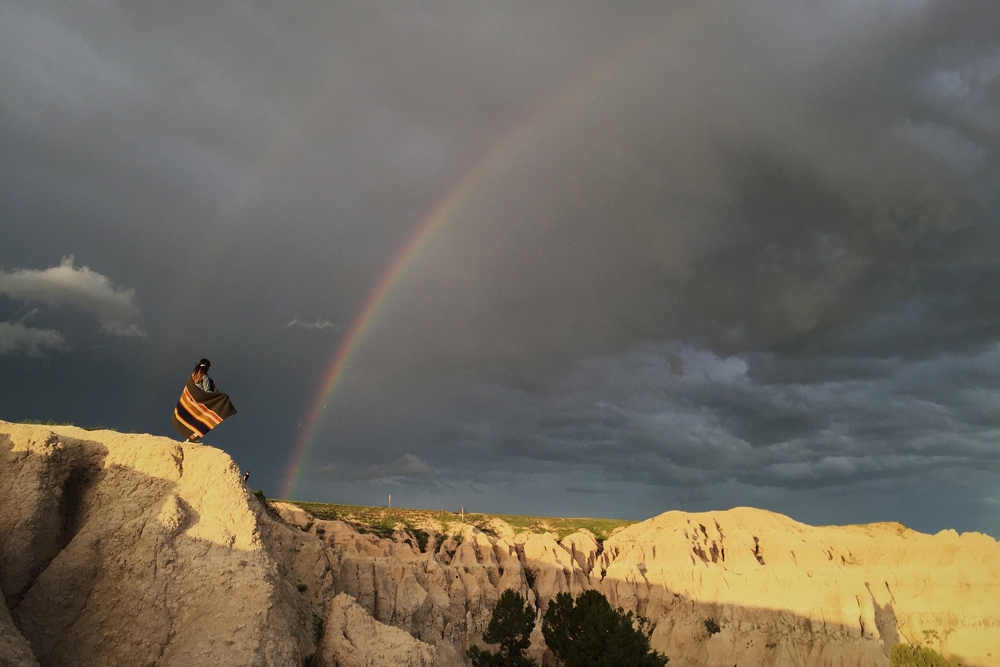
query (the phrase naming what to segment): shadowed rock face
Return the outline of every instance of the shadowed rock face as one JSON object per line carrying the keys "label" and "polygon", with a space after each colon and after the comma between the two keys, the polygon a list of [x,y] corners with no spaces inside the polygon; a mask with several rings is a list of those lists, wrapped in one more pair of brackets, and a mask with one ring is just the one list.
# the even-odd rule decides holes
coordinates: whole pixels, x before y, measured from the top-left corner
{"label": "shadowed rock face", "polygon": [[[360,533],[341,521],[320,521],[286,502],[263,508],[241,481],[240,471],[225,453],[210,447],[178,443],[165,438],[0,422],[0,588],[6,604],[0,610],[0,665],[278,665],[424,667],[465,664],[465,650],[480,641],[500,591],[513,587],[542,610],[560,592],[602,591],[612,602],[651,620],[653,647],[669,655],[672,665],[858,665],[888,666],[888,647],[898,641],[929,646],[959,656],[966,665],[1000,665],[1000,548],[992,538],[975,534],[921,535],[896,524],[813,528],[772,513],[745,508],[700,514],[670,512],[617,533],[602,545],[584,530],[557,541],[554,535],[515,534],[502,526],[492,536],[466,525],[460,535],[447,536],[433,531],[423,552],[401,530],[390,539]],[[550,663],[537,626],[531,654]]]}
{"label": "shadowed rock face", "polygon": [[6,605],[0,605],[0,664],[4,667],[39,667],[33,655],[30,646],[14,625]]}

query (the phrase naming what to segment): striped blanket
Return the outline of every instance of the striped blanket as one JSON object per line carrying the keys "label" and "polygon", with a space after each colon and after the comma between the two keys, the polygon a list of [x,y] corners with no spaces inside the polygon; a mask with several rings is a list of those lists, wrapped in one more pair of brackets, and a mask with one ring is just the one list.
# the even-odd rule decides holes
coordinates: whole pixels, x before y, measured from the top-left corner
{"label": "striped blanket", "polygon": [[201,389],[189,378],[173,414],[172,422],[175,429],[186,439],[192,435],[203,436],[225,419],[237,413],[227,394],[219,392],[206,392]]}

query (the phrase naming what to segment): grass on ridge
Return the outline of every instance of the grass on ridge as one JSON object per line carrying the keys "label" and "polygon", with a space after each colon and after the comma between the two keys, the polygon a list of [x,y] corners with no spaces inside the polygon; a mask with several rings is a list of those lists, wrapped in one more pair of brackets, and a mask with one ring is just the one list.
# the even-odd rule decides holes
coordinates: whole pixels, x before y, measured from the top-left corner
{"label": "grass on ridge", "polygon": [[[395,522],[402,522],[411,532],[431,524],[436,524],[436,529],[445,533],[453,533],[459,531],[462,525],[462,514],[441,510],[427,510],[288,501],[295,504],[319,519],[344,521],[357,529],[387,537],[391,535]],[[489,524],[492,518],[500,519],[510,525],[516,533],[524,532],[535,533],[552,532],[557,534],[559,540],[583,528],[591,531],[599,541],[604,542],[616,529],[632,525],[634,521],[592,518],[561,518],[479,513],[465,513],[464,524],[474,526],[488,533],[494,533]]]}
{"label": "grass on ridge", "polygon": [[[16,423],[28,425],[59,426],[77,426],[70,422],[58,422],[50,420],[45,421],[37,420],[24,420]],[[106,426],[100,425],[88,427],[86,426],[78,428],[88,431],[110,430]]]}

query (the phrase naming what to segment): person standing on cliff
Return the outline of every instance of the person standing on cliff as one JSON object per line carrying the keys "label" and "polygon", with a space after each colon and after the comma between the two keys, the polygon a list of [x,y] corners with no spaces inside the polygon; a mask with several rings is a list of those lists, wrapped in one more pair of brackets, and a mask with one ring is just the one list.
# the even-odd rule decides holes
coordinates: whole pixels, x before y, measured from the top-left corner
{"label": "person standing on cliff", "polygon": [[236,412],[228,395],[218,391],[214,382],[207,374],[212,363],[207,359],[202,359],[196,366],[188,380],[173,414],[172,423],[176,431],[189,442],[196,443],[209,431]]}

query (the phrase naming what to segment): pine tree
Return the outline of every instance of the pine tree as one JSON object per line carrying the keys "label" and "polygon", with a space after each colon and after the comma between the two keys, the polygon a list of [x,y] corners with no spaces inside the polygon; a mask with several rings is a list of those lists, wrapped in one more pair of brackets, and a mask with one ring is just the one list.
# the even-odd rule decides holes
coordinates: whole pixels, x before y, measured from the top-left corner
{"label": "pine tree", "polygon": [[633,613],[613,608],[601,593],[592,590],[584,593],[576,601],[567,593],[560,593],[550,605],[544,616],[542,630],[547,645],[563,667],[664,667],[668,661],[666,657],[652,650],[647,636],[633,626]]}
{"label": "pine tree", "polygon": [[483,636],[484,643],[499,645],[496,654],[472,646],[467,653],[472,662],[473,667],[535,667],[535,662],[524,655],[530,644],[530,635],[535,623],[536,611],[518,592],[508,588],[501,595],[493,611],[490,622]]}

